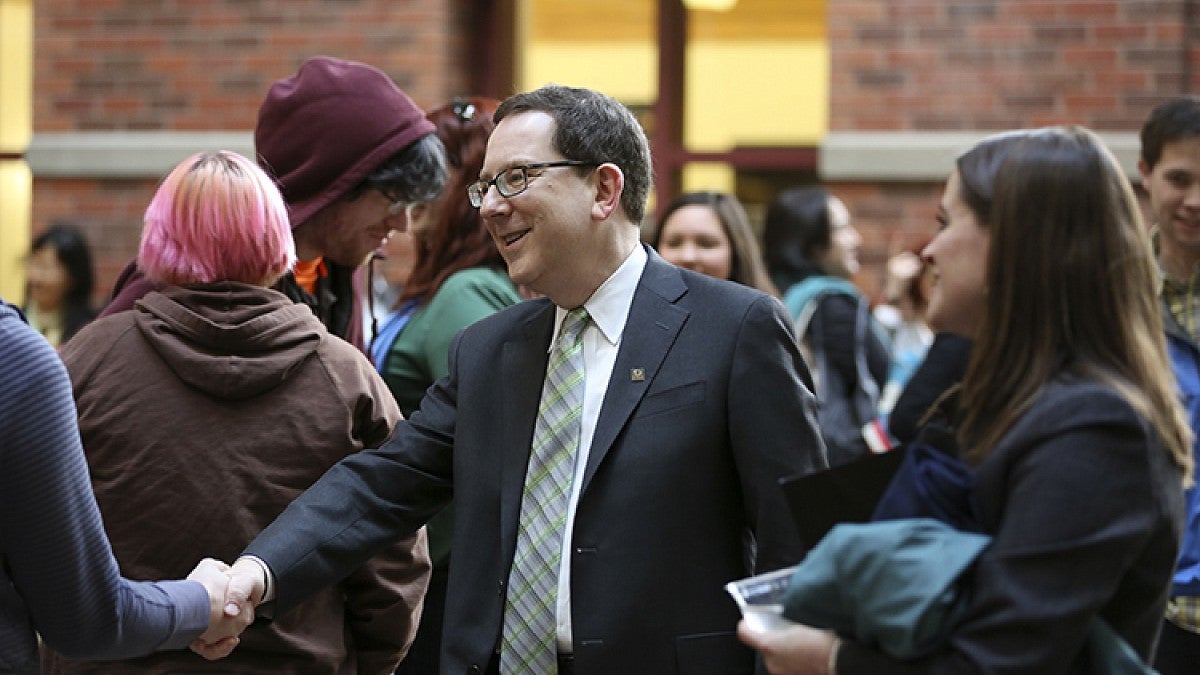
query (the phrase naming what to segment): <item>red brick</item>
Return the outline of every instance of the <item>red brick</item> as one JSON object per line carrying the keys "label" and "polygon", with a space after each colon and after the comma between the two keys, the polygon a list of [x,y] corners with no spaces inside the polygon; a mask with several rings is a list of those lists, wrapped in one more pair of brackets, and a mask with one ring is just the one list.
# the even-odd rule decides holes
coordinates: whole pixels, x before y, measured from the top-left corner
{"label": "red brick", "polygon": [[[374,63],[403,85],[420,105],[431,106],[465,90],[476,64],[461,27],[470,24],[475,0],[174,0],[35,0],[34,124],[37,132],[95,129],[249,130],[267,84],[292,73],[304,57],[325,52]],[[1134,129],[1153,101],[1180,91],[1200,91],[1200,47],[1185,47],[1182,0],[833,0],[826,3],[831,64],[830,126],[839,131],[998,129],[1061,121],[1081,121],[1111,130]],[[34,189],[34,230],[57,218],[79,218],[101,239],[101,287],[136,247],[141,212],[153,191],[154,181],[68,181],[37,179]],[[883,259],[894,237],[929,231],[941,184],[835,184],[853,211],[863,211],[864,258]],[[1193,82],[1181,82],[1187,67]]]}

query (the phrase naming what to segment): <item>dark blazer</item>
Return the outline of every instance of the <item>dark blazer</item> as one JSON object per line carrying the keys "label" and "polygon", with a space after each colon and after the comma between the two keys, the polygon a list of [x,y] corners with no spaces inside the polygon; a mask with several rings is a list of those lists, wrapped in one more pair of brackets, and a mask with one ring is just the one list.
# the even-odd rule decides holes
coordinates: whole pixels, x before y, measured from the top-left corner
{"label": "dark blazer", "polygon": [[920,660],[898,661],[871,647],[846,641],[838,656],[840,674],[977,673],[1067,674],[1108,671],[1089,669],[1081,654],[1096,617],[1100,617],[1146,661],[1153,652],[1164,610],[1184,519],[1182,479],[1152,427],[1117,391],[1105,384],[1063,372],[1045,386],[1027,410],[976,468],[975,504],[984,533],[994,538],[975,563],[966,612],[946,651]]}
{"label": "dark blazer", "polygon": [[[756,290],[675,268],[651,252],[634,297],[588,459],[572,535],[572,616],[576,672],[586,674],[740,673],[753,670],[753,656],[733,635],[739,612],[722,585],[751,572],[746,560],[756,558],[756,572],[798,562],[802,547],[777,483],[781,477],[826,467],[826,455],[816,427],[814,403],[785,309],[778,301]],[[431,387],[420,407],[382,448],[348,457],[299,498],[245,551],[266,561],[278,578],[276,612],[284,612],[319,588],[336,580],[391,541],[410,534],[454,496],[456,516],[442,655],[442,673],[482,673],[497,648],[525,472],[554,320],[554,306],[545,298],[512,306],[465,329],[451,346],[449,375]]]}

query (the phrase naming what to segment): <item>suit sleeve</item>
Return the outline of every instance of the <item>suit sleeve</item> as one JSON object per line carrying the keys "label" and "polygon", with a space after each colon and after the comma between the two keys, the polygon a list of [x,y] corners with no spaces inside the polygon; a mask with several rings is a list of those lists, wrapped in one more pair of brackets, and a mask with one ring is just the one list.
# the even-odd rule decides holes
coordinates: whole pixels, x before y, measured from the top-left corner
{"label": "suit sleeve", "polygon": [[764,296],[750,306],[740,331],[734,356],[729,396],[731,441],[742,484],[747,522],[752,524],[757,545],[756,573],[794,564],[802,558],[804,552],[797,529],[778,482],[780,478],[828,468],[826,449],[818,429],[814,395],[803,383],[807,377],[807,368],[799,352],[786,311],[779,301]]}
{"label": "suit sleeve", "polygon": [[277,600],[260,610],[266,615],[282,615],[317,591],[344,578],[371,557],[397,541],[408,538],[451,500],[454,428],[456,416],[456,384],[451,376],[434,384],[411,419],[400,421],[391,437],[378,448],[351,454],[336,464],[302,494],[246,548],[245,553],[259,557],[269,565],[277,581]]}

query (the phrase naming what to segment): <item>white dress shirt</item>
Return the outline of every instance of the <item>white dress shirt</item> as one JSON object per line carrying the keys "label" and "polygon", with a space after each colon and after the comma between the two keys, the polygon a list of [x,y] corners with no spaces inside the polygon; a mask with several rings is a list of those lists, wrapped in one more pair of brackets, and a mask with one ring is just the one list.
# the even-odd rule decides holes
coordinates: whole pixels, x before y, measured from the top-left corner
{"label": "white dress shirt", "polygon": [[[648,258],[644,249],[639,243],[622,264],[583,304],[592,320],[582,333],[585,375],[585,394],[581,419],[580,446],[577,454],[563,541],[557,595],[557,632],[558,650],[562,653],[573,653],[572,640],[570,579],[572,532],[583,476],[601,408],[614,365],[634,294]],[[557,336],[568,309],[558,307],[556,313],[553,335]]]}

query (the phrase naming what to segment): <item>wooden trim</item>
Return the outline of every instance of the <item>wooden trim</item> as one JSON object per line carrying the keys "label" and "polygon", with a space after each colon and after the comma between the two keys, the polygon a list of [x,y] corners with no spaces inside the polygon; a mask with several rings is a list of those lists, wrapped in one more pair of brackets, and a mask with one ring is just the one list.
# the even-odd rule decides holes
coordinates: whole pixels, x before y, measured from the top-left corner
{"label": "wooden trim", "polygon": [[[681,186],[681,170],[687,155],[683,145],[683,114],[686,97],[685,82],[687,27],[687,10],[681,0],[658,0],[658,74],[659,92],[654,107],[654,128],[651,142],[655,165],[656,210],[660,210],[678,194]],[[655,213],[655,221],[661,214]]]}

